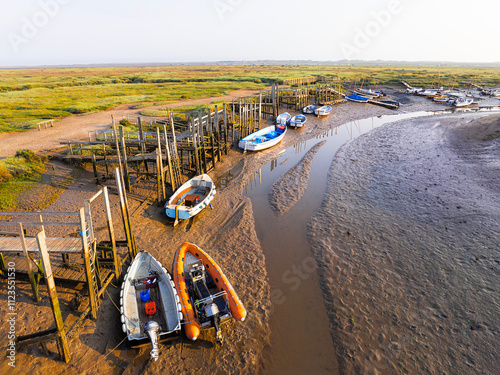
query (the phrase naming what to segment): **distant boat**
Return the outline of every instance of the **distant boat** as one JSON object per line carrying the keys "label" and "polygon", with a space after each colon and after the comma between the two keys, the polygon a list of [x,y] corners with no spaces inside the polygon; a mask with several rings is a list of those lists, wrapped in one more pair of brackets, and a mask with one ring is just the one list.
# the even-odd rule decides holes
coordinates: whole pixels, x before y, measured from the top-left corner
{"label": "distant boat", "polygon": [[367,97],[371,99],[372,98],[376,98],[384,95],[385,94],[381,91],[374,91],[370,89],[366,89],[358,88],[359,89],[355,89],[355,94]]}
{"label": "distant boat", "polygon": [[259,130],[245,137],[239,141],[239,147],[246,151],[257,151],[261,150],[266,149],[275,145],[283,139],[286,132],[287,128],[286,124],[279,124],[275,125],[272,125],[265,128]]}
{"label": "distant boat", "polygon": [[165,205],[166,216],[175,219],[174,226],[178,223],[179,220],[186,220],[194,216],[210,204],[216,194],[215,185],[210,177],[206,174],[202,174],[191,179],[184,184],[178,189],[176,191]]}
{"label": "distant boat", "polygon": [[290,121],[292,116],[287,112],[280,114],[276,117],[276,124],[283,124],[288,125]]}
{"label": "distant boat", "polygon": [[399,107],[400,103],[396,101],[390,100],[382,100],[370,99],[368,102],[372,104],[374,104],[385,107],[386,108],[392,109],[396,109]]}
{"label": "distant boat", "polygon": [[353,95],[347,95],[344,97],[348,100],[356,102],[364,103],[368,102],[369,98],[361,96],[356,94],[351,94]]}
{"label": "distant boat", "polygon": [[192,340],[197,340],[202,329],[214,327],[217,340],[222,342],[222,336],[220,327],[222,322],[231,318],[241,322],[245,320],[247,312],[231,284],[213,258],[195,244],[185,242],[176,252],[174,256],[173,271],[175,286],[181,301],[181,308],[184,319],[184,330],[187,337]]}
{"label": "distant boat", "polygon": [[456,99],[452,102],[452,105],[456,107],[462,107],[467,106],[473,103],[475,101],[471,98],[465,98],[461,97]]}
{"label": "distant boat", "polygon": [[303,115],[300,114],[295,116],[290,120],[290,124],[288,125],[295,127],[300,127],[304,126],[305,122],[307,121],[307,117]]}
{"label": "distant boat", "polygon": [[317,107],[317,106],[313,104],[311,105],[305,106],[302,111],[306,114],[314,114]]}
{"label": "distant boat", "polygon": [[447,95],[439,95],[441,96],[437,96],[432,99],[435,102],[441,103],[445,103],[450,101],[450,97]]}
{"label": "distant boat", "polygon": [[315,114],[319,117],[320,116],[326,116],[330,114],[332,110],[332,107],[329,105],[324,106],[320,107],[315,110]]}
{"label": "distant boat", "polygon": [[122,329],[131,343],[136,342],[139,346],[148,339],[152,342],[151,360],[157,360],[159,355],[159,340],[169,338],[180,335],[182,314],[180,302],[173,282],[167,270],[148,252],[139,252],[133,260],[129,267],[122,284],[120,296],[120,306]]}

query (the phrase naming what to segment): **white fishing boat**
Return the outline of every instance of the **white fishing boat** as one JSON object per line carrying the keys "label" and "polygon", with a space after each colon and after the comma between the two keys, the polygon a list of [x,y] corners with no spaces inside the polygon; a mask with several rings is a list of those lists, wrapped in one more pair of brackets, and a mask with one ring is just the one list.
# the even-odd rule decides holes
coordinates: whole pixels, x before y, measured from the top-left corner
{"label": "white fishing boat", "polygon": [[315,114],[319,117],[320,116],[326,116],[330,114],[332,110],[332,106],[328,105],[320,107],[315,110]]}
{"label": "white fishing boat", "polygon": [[178,189],[176,191],[165,205],[165,212],[168,217],[175,219],[174,226],[178,223],[179,220],[186,220],[194,216],[200,212],[206,207],[209,206],[216,193],[215,185],[210,177],[206,174],[202,174],[191,179],[184,184]]}
{"label": "white fishing boat", "polygon": [[317,109],[317,105],[313,104],[309,105],[308,105],[303,108],[303,113],[308,114],[314,114],[316,109]]}
{"label": "white fishing boat", "polygon": [[276,145],[283,139],[286,132],[287,128],[286,124],[278,124],[276,125],[272,125],[265,128],[259,130],[245,137],[239,141],[239,147],[246,151],[257,151],[269,148]]}
{"label": "white fishing boat", "polygon": [[133,346],[141,346],[145,341],[150,340],[152,345],[150,356],[151,360],[157,360],[159,355],[159,342],[178,336],[181,331],[182,312],[179,298],[176,291],[174,283],[166,269],[148,252],[139,252],[130,265],[123,281],[120,294],[120,306],[122,329]]}
{"label": "white fishing boat", "polygon": [[307,117],[301,114],[299,114],[295,116],[290,120],[290,124],[288,125],[295,127],[295,128],[299,127],[303,127],[306,121],[307,121]]}
{"label": "white fishing boat", "polygon": [[381,91],[374,91],[370,89],[366,89],[359,88],[355,89],[355,94],[370,98],[370,99],[379,97],[384,95],[385,94]]}
{"label": "white fishing boat", "polygon": [[285,113],[279,114],[276,118],[276,124],[283,124],[288,125],[292,117],[288,112],[283,112]]}
{"label": "white fishing boat", "polygon": [[474,100],[473,98],[463,97],[459,97],[461,98],[456,98],[452,103],[453,106],[458,107],[462,107],[470,105],[474,102]]}

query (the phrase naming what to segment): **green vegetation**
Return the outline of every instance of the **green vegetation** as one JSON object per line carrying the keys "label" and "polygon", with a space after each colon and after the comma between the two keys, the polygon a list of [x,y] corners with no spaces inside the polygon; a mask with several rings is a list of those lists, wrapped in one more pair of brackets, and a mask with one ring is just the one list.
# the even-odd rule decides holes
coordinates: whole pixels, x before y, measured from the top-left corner
{"label": "green vegetation", "polygon": [[8,210],[16,207],[16,201],[19,194],[30,189],[33,183],[37,182],[45,169],[45,166],[42,159],[30,150],[18,150],[15,156],[0,160],[0,210]]}
{"label": "green vegetation", "polygon": [[153,105],[165,105],[180,100],[227,95],[229,91],[245,88],[261,89],[274,82],[281,82],[286,78],[294,78],[312,76],[337,77],[347,84],[356,81],[359,86],[363,81],[364,85],[386,84],[399,85],[402,78],[416,86],[431,86],[439,83],[444,86],[458,86],[471,81],[481,85],[490,86],[500,86],[500,69],[479,67],[449,67],[365,66],[343,66],[333,65],[323,66],[264,65],[260,66],[176,66],[154,67],[60,68],[56,69],[0,69],[0,133],[26,130],[34,127],[36,123],[48,119],[62,118],[71,115],[105,110],[121,104],[135,104],[135,109]]}

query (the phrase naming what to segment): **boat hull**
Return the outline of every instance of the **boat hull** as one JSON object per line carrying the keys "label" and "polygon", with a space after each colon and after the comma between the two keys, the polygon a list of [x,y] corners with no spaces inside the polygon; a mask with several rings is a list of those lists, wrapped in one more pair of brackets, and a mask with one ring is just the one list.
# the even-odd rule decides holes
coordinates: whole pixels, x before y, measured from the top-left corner
{"label": "boat hull", "polygon": [[346,95],[345,98],[350,101],[362,103],[367,103],[369,99],[365,97],[364,97],[358,95],[355,94],[351,95]]}
{"label": "boat hull", "polygon": [[276,145],[281,142],[285,135],[286,131],[286,125],[283,125],[282,133],[276,132],[276,128],[273,124],[271,126],[261,129],[247,136],[240,140],[238,145],[242,149],[246,151],[258,151],[266,149]]}
{"label": "boat hull", "polygon": [[303,115],[296,115],[290,120],[290,124],[288,125],[295,127],[295,128],[304,126],[306,121],[307,121],[307,117]]}
{"label": "boat hull", "polygon": [[[130,265],[123,281],[120,294],[120,307],[122,328],[123,332],[127,334],[127,340],[132,341],[150,340],[143,328],[146,322],[153,320],[160,324],[161,329],[159,333],[159,338],[180,335],[182,315],[180,301],[172,279],[167,271],[152,255],[147,252],[139,252]],[[147,316],[145,302],[141,299],[140,293],[149,289],[150,300],[154,302],[157,309],[155,314]],[[147,278],[152,276],[153,273],[156,278],[156,285],[152,288],[148,288],[144,282]]]}
{"label": "boat hull", "polygon": [[[165,205],[165,209],[166,215],[170,218],[182,220],[186,220],[196,215],[209,205],[216,193],[215,185],[211,179],[206,173],[195,177],[185,183],[176,191]],[[189,206],[182,203],[183,200],[189,196],[195,196],[198,201]],[[176,215],[176,209],[177,211],[177,218]]]}
{"label": "boat hull", "polygon": [[332,110],[332,107],[328,105],[327,106],[323,106],[316,109],[315,113],[318,117],[321,116],[326,116],[330,114]]}
{"label": "boat hull", "polygon": [[200,260],[208,273],[211,277],[218,291],[225,293],[226,303],[231,316],[236,320],[241,321],[245,320],[247,312],[231,284],[220,268],[210,256],[200,248],[194,244],[190,243],[184,243],[176,252],[174,257],[173,272],[175,286],[181,302],[181,309],[184,319],[184,325],[186,336],[193,341],[197,339],[202,329],[212,325],[206,324],[200,322],[194,309],[191,297],[188,290],[188,286],[186,282],[186,262],[193,256],[196,260]]}

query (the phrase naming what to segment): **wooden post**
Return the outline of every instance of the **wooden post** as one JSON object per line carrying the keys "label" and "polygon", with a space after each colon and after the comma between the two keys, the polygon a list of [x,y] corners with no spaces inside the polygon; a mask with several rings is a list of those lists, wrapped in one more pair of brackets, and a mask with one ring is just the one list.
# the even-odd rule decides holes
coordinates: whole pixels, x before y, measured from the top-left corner
{"label": "wooden post", "polygon": [[127,240],[127,244],[131,261],[135,256],[135,251],[134,246],[132,242],[132,238],[131,229],[129,225],[128,215],[124,198],[125,192],[123,191],[120,173],[119,168],[115,168],[115,176],[117,187],[118,192],[120,200],[120,204],[122,212],[122,216],[125,233]]}
{"label": "wooden post", "polygon": [[91,156],[93,168],[94,177],[97,185],[100,185],[100,182],[97,168],[95,154],[92,154]]}
{"label": "wooden post", "polygon": [[110,177],[109,176],[109,167],[107,162],[106,147],[106,143],[103,143],[102,146],[103,151],[103,155],[106,171],[106,178]]}
{"label": "wooden post", "polygon": [[89,304],[91,307],[92,318],[95,319],[97,318],[97,313],[96,296],[94,291],[92,274],[91,269],[91,264],[89,244],[87,240],[88,233],[88,229],[86,223],[86,217],[84,208],[80,208],[79,214],[80,220],[80,233],[82,241],[83,254],[85,270],[87,282],[88,291],[89,295]]}
{"label": "wooden post", "polygon": [[202,120],[202,110],[201,112],[200,110],[198,118],[199,116],[198,128],[200,136],[201,142],[200,147],[201,145],[201,161],[203,172],[203,173],[207,173],[206,151],[205,144],[205,137],[203,125]]}
{"label": "wooden post", "polygon": [[18,227],[21,243],[26,260],[28,268],[28,272],[34,298],[35,302],[39,302],[38,289],[38,283],[35,277],[31,262],[31,258],[29,256],[25,239],[25,237],[22,223],[19,223],[19,227]]}
{"label": "wooden post", "polygon": [[193,118],[191,118],[192,137],[194,150],[195,166],[196,170],[196,174],[199,175],[201,172],[200,163],[199,159],[197,143],[196,138],[196,131]]}
{"label": "wooden post", "polygon": [[125,141],[123,130],[122,126],[119,127],[120,139],[122,148],[123,166],[123,172],[122,177],[124,178],[125,188],[128,191],[130,191],[130,179],[128,169],[127,157]]}
{"label": "wooden post", "polygon": [[217,154],[218,160],[220,163],[221,159],[221,136],[219,114],[219,110],[217,105],[215,106],[214,121],[214,128],[216,132],[217,150]]}
{"label": "wooden post", "polygon": [[161,155],[158,148],[156,148],[155,153],[156,153],[156,157],[157,181],[157,205],[160,206],[162,205],[162,201],[161,182],[161,173],[162,175],[161,166]]}
{"label": "wooden post", "polygon": [[225,145],[224,150],[226,156],[228,153],[228,146],[227,148],[228,140],[228,134],[229,130],[228,126],[227,111],[226,105],[224,102],[223,107],[223,116],[224,136],[224,141]]}
{"label": "wooden post", "polygon": [[164,200],[166,199],[165,184],[165,177],[164,173],[162,157],[161,146],[160,134],[159,127],[156,128],[157,132],[157,147],[158,161],[158,165],[159,169],[157,170],[160,175],[160,179],[161,195],[161,200],[159,200],[159,202]]}
{"label": "wooden post", "polygon": [[43,266],[48,291],[51,302],[52,309],[58,332],[58,338],[57,342],[60,356],[67,363],[71,360],[64,324],[56,291],[54,279],[50,263],[49,255],[46,247],[45,236],[45,231],[43,230],[37,234],[37,241]]}
{"label": "wooden post", "polygon": [[[168,165],[169,173],[171,184],[172,192],[175,192],[176,188],[176,182],[174,178],[174,176],[171,157],[170,152],[170,145],[168,139],[166,128],[166,127],[165,123],[163,126],[165,142],[166,156]],[[163,198],[166,199],[166,196]]]}
{"label": "wooden post", "polygon": [[114,266],[116,281],[121,274],[121,260],[118,256],[116,246],[116,242],[113,225],[108,192],[106,185],[103,189],[103,196],[105,205],[107,222],[108,231],[111,244],[114,262]]}

